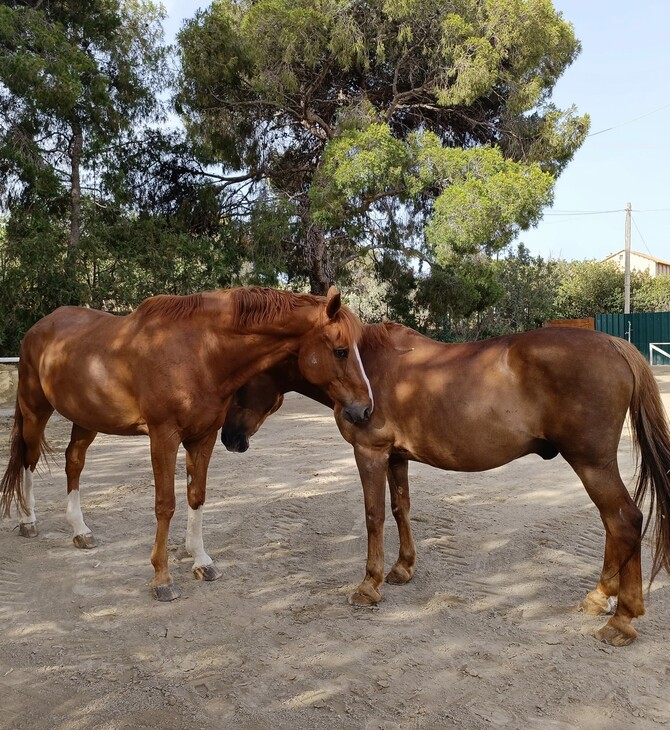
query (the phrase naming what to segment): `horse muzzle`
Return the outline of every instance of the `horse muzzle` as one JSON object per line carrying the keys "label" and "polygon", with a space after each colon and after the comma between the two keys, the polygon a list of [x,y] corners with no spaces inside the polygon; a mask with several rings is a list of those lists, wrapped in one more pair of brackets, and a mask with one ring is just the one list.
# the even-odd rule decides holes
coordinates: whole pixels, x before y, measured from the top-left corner
{"label": "horse muzzle", "polygon": [[342,408],[342,414],[346,420],[355,425],[359,425],[367,422],[372,414],[372,406],[350,405]]}
{"label": "horse muzzle", "polygon": [[240,453],[246,452],[249,447],[249,439],[243,431],[236,431],[223,429],[221,432],[221,441],[228,451]]}

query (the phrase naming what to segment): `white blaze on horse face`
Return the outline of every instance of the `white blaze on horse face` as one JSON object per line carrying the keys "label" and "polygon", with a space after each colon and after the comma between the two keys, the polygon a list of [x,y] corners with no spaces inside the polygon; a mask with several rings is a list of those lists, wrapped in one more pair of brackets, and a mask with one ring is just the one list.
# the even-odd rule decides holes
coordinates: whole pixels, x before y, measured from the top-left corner
{"label": "white blaze on horse face", "polygon": [[189,506],[188,511],[186,541],[186,548],[190,555],[194,558],[193,569],[213,564],[211,557],[205,552],[202,534],[202,528],[203,508],[202,506],[195,510]]}
{"label": "white blaze on horse face", "polygon": [[80,505],[80,493],[78,489],[74,489],[68,494],[68,498],[66,512],[66,518],[73,532],[73,538],[82,535],[90,534],[91,530],[85,524]]}
{"label": "white blaze on horse face", "polygon": [[358,347],[354,344],[354,350],[362,376],[367,386],[369,395],[371,402],[371,407],[370,412],[374,411],[374,397],[370,382],[365,371],[360,354]]}
{"label": "white blaze on horse face", "polygon": [[19,507],[19,518],[20,524],[30,524],[36,522],[36,517],[34,509],[35,503],[33,487],[33,473],[29,468],[24,470],[23,491],[24,500],[29,511],[24,514]]}

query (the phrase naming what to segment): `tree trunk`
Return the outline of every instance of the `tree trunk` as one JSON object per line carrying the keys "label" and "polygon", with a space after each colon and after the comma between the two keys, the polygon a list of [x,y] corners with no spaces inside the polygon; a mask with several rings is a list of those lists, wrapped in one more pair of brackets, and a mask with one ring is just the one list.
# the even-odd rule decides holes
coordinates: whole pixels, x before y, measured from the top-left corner
{"label": "tree trunk", "polygon": [[325,296],[329,288],[334,282],[334,274],[328,253],[324,230],[319,226],[312,223],[307,225],[306,244],[309,269],[310,290],[312,294]]}
{"label": "tree trunk", "polygon": [[80,169],[81,161],[83,150],[83,133],[80,122],[76,118],[72,124],[72,129],[73,135],[70,147],[71,173],[71,209],[70,236],[68,250],[68,263],[73,264],[76,259],[76,255],[79,248],[81,232],[81,192]]}

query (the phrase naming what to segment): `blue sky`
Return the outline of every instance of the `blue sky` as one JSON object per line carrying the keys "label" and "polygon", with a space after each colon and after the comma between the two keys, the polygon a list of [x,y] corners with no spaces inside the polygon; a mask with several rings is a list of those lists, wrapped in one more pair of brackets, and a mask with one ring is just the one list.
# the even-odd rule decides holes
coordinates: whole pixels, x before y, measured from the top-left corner
{"label": "blue sky", "polygon": [[[599,259],[624,247],[625,207],[629,201],[632,205],[632,249],[670,262],[670,82],[670,46],[667,35],[670,24],[670,3],[666,0],[641,0],[637,3],[618,0],[554,0],[554,5],[573,26],[582,44],[582,53],[555,86],[553,100],[560,109],[575,105],[578,111],[591,115],[591,134],[557,182],[553,207],[546,210],[543,219],[536,228],[521,233],[518,239],[534,254],[544,258]],[[193,16],[197,9],[209,7],[207,0],[169,0],[164,2],[167,12],[166,35],[169,40],[185,19]]]}

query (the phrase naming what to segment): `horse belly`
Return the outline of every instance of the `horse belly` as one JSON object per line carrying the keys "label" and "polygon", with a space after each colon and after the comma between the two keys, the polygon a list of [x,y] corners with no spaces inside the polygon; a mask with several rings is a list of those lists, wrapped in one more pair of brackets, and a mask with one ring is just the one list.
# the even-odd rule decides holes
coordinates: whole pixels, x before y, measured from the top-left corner
{"label": "horse belly", "polygon": [[400,449],[406,452],[411,459],[438,468],[451,471],[472,472],[487,471],[504,465],[529,454],[537,451],[529,442],[521,443],[505,443],[489,444],[471,442],[460,447],[452,444],[443,444],[436,448],[427,448],[425,443],[409,449]]}
{"label": "horse belly", "polygon": [[534,427],[516,414],[513,409],[492,410],[476,409],[473,414],[462,408],[455,408],[448,418],[436,416],[428,418],[408,429],[407,421],[397,445],[401,444],[414,460],[443,469],[455,471],[483,471],[496,468],[531,453],[537,453],[541,436]]}
{"label": "horse belly", "polygon": [[40,365],[40,381],[45,394],[52,405],[64,417],[82,427],[94,431],[122,435],[147,434],[146,425],[139,411],[136,399],[123,379],[114,374],[102,356],[88,354],[84,356],[53,356],[46,352]]}

